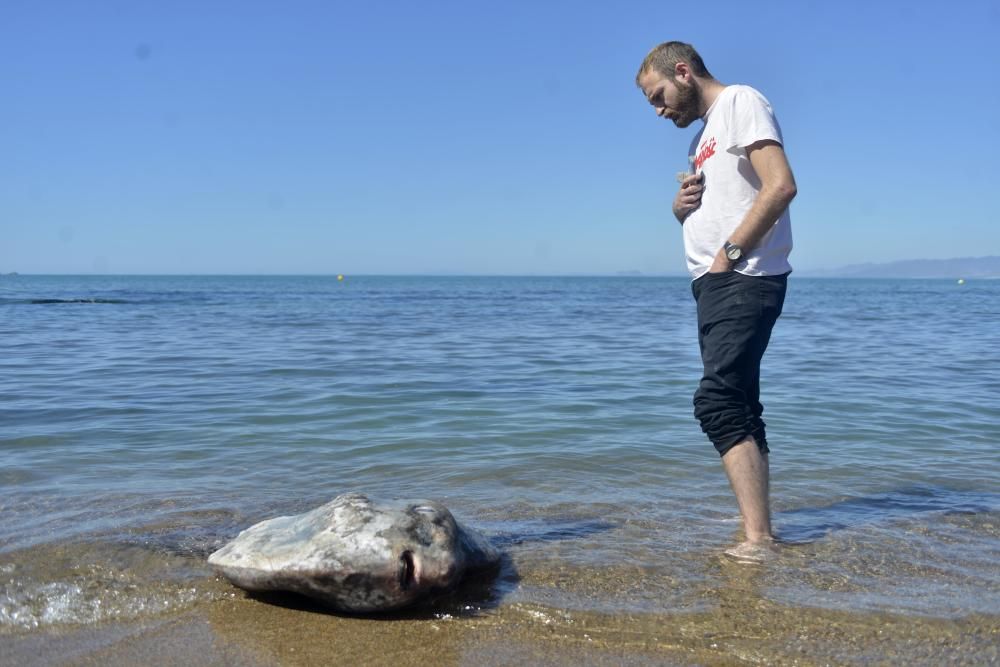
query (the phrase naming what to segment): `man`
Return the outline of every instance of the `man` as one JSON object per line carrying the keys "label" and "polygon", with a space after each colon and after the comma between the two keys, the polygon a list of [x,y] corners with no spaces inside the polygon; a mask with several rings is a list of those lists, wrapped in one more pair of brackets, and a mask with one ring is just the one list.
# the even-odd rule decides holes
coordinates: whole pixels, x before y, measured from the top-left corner
{"label": "man", "polygon": [[684,176],[673,203],[673,213],[683,227],[684,246],[696,305],[704,375],[694,396],[695,415],[719,454],[740,508],[746,540],[725,553],[742,561],[759,561],[767,555],[773,537],[770,520],[768,450],[759,395],[760,362],[782,308],[790,266],[787,258],[792,246],[788,206],[796,194],[796,185],[783,149],[782,135],[768,101],[757,91],[745,85],[723,85],[712,76],[691,44],[668,42],[655,47],[644,60],[635,80],[658,115],[683,128],[700,118],[705,122],[688,151],[692,172]]}

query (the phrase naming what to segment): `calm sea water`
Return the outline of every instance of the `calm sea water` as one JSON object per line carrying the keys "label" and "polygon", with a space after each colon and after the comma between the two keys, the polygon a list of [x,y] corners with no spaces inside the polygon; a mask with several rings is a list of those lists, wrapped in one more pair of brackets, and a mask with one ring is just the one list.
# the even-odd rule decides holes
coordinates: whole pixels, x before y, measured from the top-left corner
{"label": "calm sea water", "polygon": [[[524,602],[612,613],[703,609],[718,576],[717,553],[738,538],[738,515],[716,454],[692,417],[691,396],[701,372],[689,281],[677,278],[317,277],[5,277],[0,288],[0,631],[136,618],[190,605],[220,594],[203,562],[206,555],[251,523],[279,514],[304,511],[349,490],[390,498],[436,498],[505,547],[516,571],[501,582],[503,603]],[[790,606],[945,617],[1000,613],[1000,282],[813,280],[792,278],[785,310],[764,363],[763,396],[772,452],[772,489],[776,529],[793,545],[761,576],[761,596]]]}

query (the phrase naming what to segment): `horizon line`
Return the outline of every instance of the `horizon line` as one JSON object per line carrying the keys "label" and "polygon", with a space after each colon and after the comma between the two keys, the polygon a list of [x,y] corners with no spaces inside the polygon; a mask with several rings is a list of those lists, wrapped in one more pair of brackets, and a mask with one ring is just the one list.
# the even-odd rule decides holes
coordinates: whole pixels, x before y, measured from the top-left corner
{"label": "horizon line", "polygon": [[[653,273],[631,272],[605,273],[563,273],[559,274],[531,273],[506,274],[488,273],[357,273],[348,274],[334,273],[67,273],[38,273],[2,272],[0,278],[33,277],[83,277],[92,278],[135,277],[163,277],[196,278],[205,277],[234,278],[247,277],[304,278],[308,277],[337,279],[362,278],[563,278],[664,278],[691,279],[687,273]],[[953,276],[904,276],[836,275],[835,270],[823,269],[807,269],[794,271],[801,278],[826,280],[831,279],[854,280],[954,280]],[[998,279],[992,276],[972,276],[965,279]]]}

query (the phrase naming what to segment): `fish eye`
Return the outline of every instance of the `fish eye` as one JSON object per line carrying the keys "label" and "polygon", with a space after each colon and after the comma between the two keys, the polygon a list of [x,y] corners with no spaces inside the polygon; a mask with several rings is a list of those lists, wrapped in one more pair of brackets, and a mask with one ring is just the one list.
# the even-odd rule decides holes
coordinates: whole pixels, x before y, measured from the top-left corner
{"label": "fish eye", "polygon": [[415,568],[412,551],[404,551],[400,557],[400,588],[404,591],[408,590],[415,580]]}

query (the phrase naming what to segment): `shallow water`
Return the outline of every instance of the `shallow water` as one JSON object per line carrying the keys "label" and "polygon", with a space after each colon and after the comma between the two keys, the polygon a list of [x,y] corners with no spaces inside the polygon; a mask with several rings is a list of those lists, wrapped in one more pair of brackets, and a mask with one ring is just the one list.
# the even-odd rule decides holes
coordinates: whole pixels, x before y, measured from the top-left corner
{"label": "shallow water", "polygon": [[[148,618],[230,595],[202,564],[206,555],[254,521],[312,508],[343,492],[443,500],[460,519],[493,537],[511,558],[488,603],[499,609],[524,607],[612,616],[717,611],[731,570],[717,555],[739,535],[736,509],[716,456],[691,415],[691,398],[700,370],[689,282],[671,278],[301,277],[3,277],[0,290],[0,633]],[[764,363],[762,392],[771,448],[774,524],[789,545],[754,578],[754,591],[762,602],[806,613],[896,613],[916,619],[1000,614],[1000,364],[1000,282],[814,280],[792,277],[785,310]]]}

